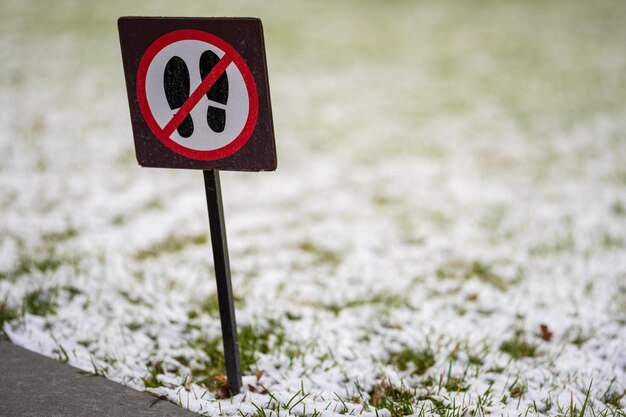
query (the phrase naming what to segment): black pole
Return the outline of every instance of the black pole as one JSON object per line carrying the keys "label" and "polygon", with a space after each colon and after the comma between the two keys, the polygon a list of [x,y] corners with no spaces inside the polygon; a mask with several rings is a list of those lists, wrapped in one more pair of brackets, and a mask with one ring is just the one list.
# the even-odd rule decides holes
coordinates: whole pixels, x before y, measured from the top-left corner
{"label": "black pole", "polygon": [[226,370],[230,392],[235,395],[240,391],[242,384],[241,369],[233,295],[231,281],[229,259],[219,174],[218,170],[204,170],[204,177],[211,236],[217,286],[217,292],[221,323]]}

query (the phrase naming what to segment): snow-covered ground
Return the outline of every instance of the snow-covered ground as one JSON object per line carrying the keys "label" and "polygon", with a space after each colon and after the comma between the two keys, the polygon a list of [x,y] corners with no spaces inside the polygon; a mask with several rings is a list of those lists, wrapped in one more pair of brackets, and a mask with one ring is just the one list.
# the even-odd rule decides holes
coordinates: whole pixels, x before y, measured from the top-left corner
{"label": "snow-covered ground", "polygon": [[[20,345],[208,415],[485,415],[603,415],[623,415],[626,404],[626,52],[625,2],[380,2],[256,2],[163,4],[112,0],[105,2],[2,1],[0,7],[0,313],[5,337]],[[135,160],[116,26],[119,15],[260,16],[264,22],[279,161],[276,173],[221,173],[246,388],[232,399],[220,399],[221,340],[201,172],[139,168]]]}

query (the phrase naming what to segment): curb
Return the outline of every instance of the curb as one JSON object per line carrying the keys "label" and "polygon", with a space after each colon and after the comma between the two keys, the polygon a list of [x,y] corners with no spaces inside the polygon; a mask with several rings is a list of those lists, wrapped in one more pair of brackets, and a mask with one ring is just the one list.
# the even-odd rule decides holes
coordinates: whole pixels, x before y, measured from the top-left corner
{"label": "curb", "polygon": [[193,417],[198,415],[167,401],[161,400],[147,393],[135,390],[109,380],[101,376],[92,375],[78,369],[4,341],[0,341],[0,416],[39,416],[54,417],[67,416],[98,417],[107,415],[125,417]]}

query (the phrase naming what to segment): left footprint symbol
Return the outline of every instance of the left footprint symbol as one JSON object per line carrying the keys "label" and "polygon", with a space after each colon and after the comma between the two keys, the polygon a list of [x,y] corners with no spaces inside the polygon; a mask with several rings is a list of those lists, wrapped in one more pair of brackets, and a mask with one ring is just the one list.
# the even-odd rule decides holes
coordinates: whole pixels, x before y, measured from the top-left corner
{"label": "left footprint symbol", "polygon": [[[177,56],[173,56],[166,65],[163,79],[165,95],[170,109],[174,110],[178,109],[189,99],[190,93],[190,78],[188,69],[184,60]],[[193,134],[194,128],[193,122],[190,113],[181,123],[177,128],[179,135],[184,138],[188,138]]]}

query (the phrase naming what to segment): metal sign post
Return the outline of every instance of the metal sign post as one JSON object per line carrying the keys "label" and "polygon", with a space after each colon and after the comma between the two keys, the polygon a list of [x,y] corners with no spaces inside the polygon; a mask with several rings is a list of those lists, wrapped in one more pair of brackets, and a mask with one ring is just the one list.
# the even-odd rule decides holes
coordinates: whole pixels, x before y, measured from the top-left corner
{"label": "metal sign post", "polygon": [[242,385],[241,369],[233,295],[231,282],[229,258],[223,209],[219,171],[215,170],[203,170],[208,211],[215,272],[216,276],[217,290],[223,340],[223,346],[230,393],[238,393]]}

